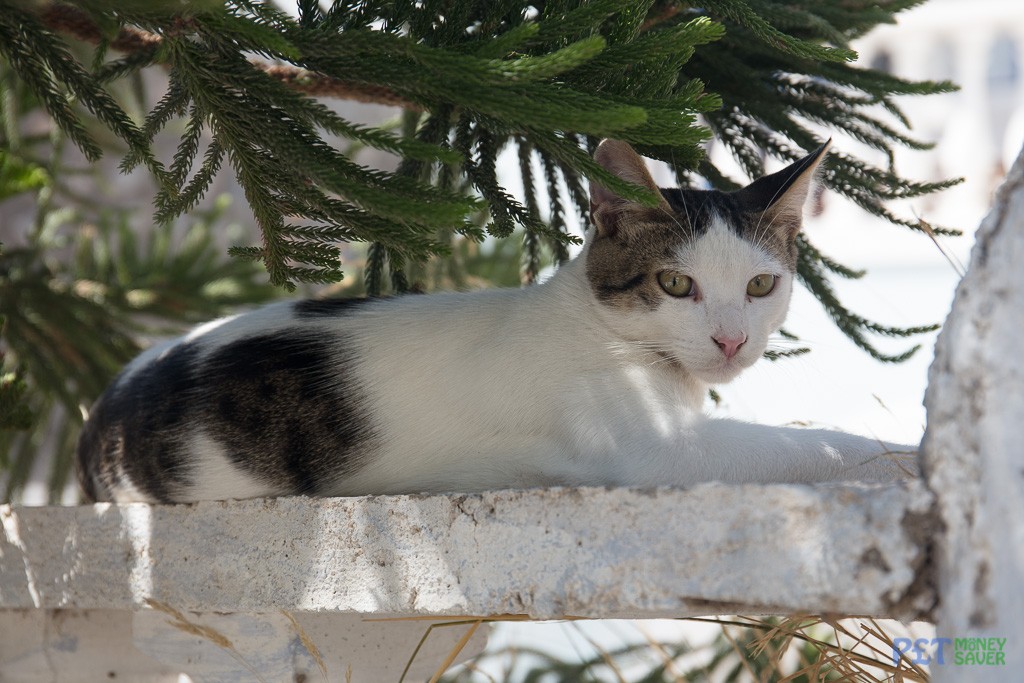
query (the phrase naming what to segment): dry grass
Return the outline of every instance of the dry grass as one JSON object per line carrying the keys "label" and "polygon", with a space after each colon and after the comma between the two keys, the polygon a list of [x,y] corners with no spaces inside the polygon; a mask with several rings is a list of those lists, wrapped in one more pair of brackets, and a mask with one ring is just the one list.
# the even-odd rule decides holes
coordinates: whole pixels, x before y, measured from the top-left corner
{"label": "dry grass", "polygon": [[[680,621],[715,624],[722,630],[719,638],[706,646],[690,647],[686,643],[658,641],[638,627],[643,642],[611,650],[605,649],[581,629],[576,629],[593,650],[590,655],[579,653],[579,661],[570,661],[529,648],[511,648],[500,651],[485,651],[450,672],[440,681],[450,683],[468,683],[472,681],[571,680],[613,681],[619,683],[634,681],[728,681],[761,683],[876,683],[880,682],[907,683],[928,682],[929,673],[905,658],[893,663],[893,638],[906,635],[906,628],[895,622],[884,622],[868,617],[831,617],[796,615],[788,617],[728,617],[684,619]],[[509,620],[504,618],[458,621],[434,626]],[[504,660],[504,676],[493,676],[496,665]],[[527,663],[517,668],[516,658]],[[637,665],[647,661],[646,669]],[[514,621],[529,621],[524,616]],[[575,626],[580,621],[568,620]]]}
{"label": "dry grass", "polygon": [[[906,636],[906,628],[895,622],[883,622],[870,617],[834,617],[795,615],[784,618],[738,616],[734,617],[685,618],[679,621],[717,625],[722,632],[714,642],[694,647],[685,642],[657,640],[637,621],[634,627],[641,637],[635,642],[611,649],[605,648],[579,625],[587,620],[572,617],[562,620],[590,647],[591,653],[578,652],[578,661],[530,648],[512,647],[502,650],[486,650],[456,665],[462,651],[482,624],[532,620],[526,615],[507,615],[454,617],[440,622],[436,617],[399,617],[364,621],[429,621],[415,649],[410,653],[398,683],[402,683],[435,628],[464,628],[464,633],[436,667],[430,683],[508,682],[526,680],[587,681],[612,681],[620,683],[642,680],[646,683],[703,681],[747,683],[881,683],[927,683],[928,672],[904,657],[893,663],[893,638]],[[149,600],[149,606],[170,616],[169,625],[204,639],[225,650],[253,675],[254,680],[263,680],[227,637],[208,626],[193,622],[181,612],[159,601]],[[329,680],[327,667],[318,647],[290,614],[284,613],[318,666],[324,679]],[[495,676],[494,667],[500,663],[503,670]],[[351,680],[351,669],[342,680]]]}
{"label": "dry grass", "polygon": [[242,655],[228,638],[215,629],[211,627],[193,622],[180,611],[163,602],[147,598],[145,602],[150,608],[164,613],[172,617],[168,621],[169,625],[184,632],[210,642],[225,651],[253,676],[253,679],[261,683],[265,683],[265,679],[261,675]]}
{"label": "dry grass", "polygon": [[[315,661],[325,681],[328,680],[327,668],[320,652],[316,645],[311,638],[301,626],[292,614],[284,610],[280,610],[283,615],[287,618],[299,637],[302,644]],[[348,672],[349,679],[352,672]]]}
{"label": "dry grass", "polygon": [[[747,633],[745,652],[737,650],[737,656],[742,657],[751,675],[750,680],[767,683],[785,683],[789,681],[849,681],[855,683],[875,683],[879,681],[912,682],[928,682],[928,673],[904,657],[893,663],[893,638],[902,636],[874,618],[864,617],[833,618],[807,615],[795,615],[783,619],[756,617],[712,618],[691,620],[718,624],[734,644],[737,638],[728,635],[731,627]],[[755,669],[752,662],[761,662]]]}

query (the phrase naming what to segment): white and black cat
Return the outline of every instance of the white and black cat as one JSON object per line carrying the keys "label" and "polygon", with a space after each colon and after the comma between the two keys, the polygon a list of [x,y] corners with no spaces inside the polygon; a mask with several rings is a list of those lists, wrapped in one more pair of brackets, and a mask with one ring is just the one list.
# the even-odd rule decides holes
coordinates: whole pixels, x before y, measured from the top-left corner
{"label": "white and black cat", "polygon": [[148,350],[127,366],[93,408],[80,439],[78,458],[84,491],[93,500],[172,502],[302,494],[323,496],[458,491],[554,485],[687,485],[712,480],[767,483],[898,479],[906,471],[888,452],[901,448],[841,432],[766,426],[704,416],[702,406],[710,384],[727,382],[759,359],[787,314],[796,263],[796,239],[811,178],[828,145],[734,193],[657,188],[641,159],[627,144],[607,139],[597,149],[596,160],[615,175],[658,192],[663,200],[656,209],[631,203],[596,185],[591,191],[593,224],[582,252],[545,283],[530,288],[367,300],[314,300],[280,303],[203,325],[182,338]]}

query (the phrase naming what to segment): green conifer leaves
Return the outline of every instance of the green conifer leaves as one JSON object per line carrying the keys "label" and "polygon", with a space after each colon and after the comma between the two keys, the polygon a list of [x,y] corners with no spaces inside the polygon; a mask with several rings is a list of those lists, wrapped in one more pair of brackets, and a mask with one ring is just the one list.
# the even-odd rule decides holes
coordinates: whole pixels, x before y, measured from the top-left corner
{"label": "green conifer leaves", "polygon": [[[156,218],[164,223],[197,206],[221,166],[230,166],[244,189],[263,237],[261,246],[234,249],[236,255],[264,260],[274,283],[288,285],[297,280],[328,282],[341,278],[338,244],[352,239],[378,242],[393,263],[445,251],[449,246],[434,239],[440,228],[467,227],[473,214],[486,206],[492,215],[491,234],[508,235],[517,225],[546,236],[561,254],[568,239],[564,226],[552,230],[543,224],[532,196],[525,208],[498,186],[494,165],[498,151],[514,137],[539,153],[553,182],[563,172],[575,192],[581,176],[605,178],[580,147],[581,141],[613,135],[666,150],[685,147],[678,157],[692,162],[705,135],[694,115],[717,105],[718,99],[704,95],[700,83],[679,77],[678,70],[697,46],[722,37],[723,27],[703,16],[652,31],[641,31],[649,3],[549,3],[534,10],[512,3],[335,3],[326,11],[318,3],[300,2],[296,19],[264,2],[237,1],[192,5],[186,12],[173,13],[170,6],[89,2],[85,14],[62,4],[46,8],[51,24],[64,29],[68,21],[52,21],[54,14],[71,13],[78,24],[90,18],[104,37],[97,49],[97,74],[91,75],[71,57],[61,38],[27,10],[13,8],[0,23],[5,55],[20,76],[32,83],[55,119],[91,158],[100,151],[86,133],[66,94],[72,93],[129,145],[124,170],[145,162],[160,179]],[[354,125],[294,84],[386,89],[396,100],[429,113],[424,122],[448,121],[431,136],[404,138]],[[171,73],[167,91],[137,129],[102,87],[105,82],[151,64],[160,64]],[[359,167],[326,140],[334,135],[421,162],[418,173],[390,174]],[[150,156],[149,143],[172,119],[186,122],[179,146],[166,168]],[[146,39],[137,50],[111,61],[103,59],[110,40],[145,31]],[[469,193],[433,183],[442,173],[453,173],[469,179]],[[301,72],[290,82],[276,76],[269,60]],[[620,189],[649,200],[633,188]],[[622,75],[634,67],[636,78]]]}
{"label": "green conifer leaves", "polygon": [[[231,169],[243,188],[262,236],[259,245],[235,247],[232,254],[264,263],[274,284],[337,281],[342,275],[339,244],[350,241],[370,242],[365,281],[370,294],[408,286],[407,268],[431,255],[448,253],[457,239],[524,233],[523,279],[530,282],[540,268],[542,248],[558,260],[567,255],[569,215],[587,216],[586,180],[597,181],[636,201],[653,202],[650,194],[610,176],[588,156],[601,136],[630,141],[643,155],[668,162],[683,179],[696,172],[719,188],[738,184],[702,157],[701,145],[713,134],[726,145],[750,177],[763,173],[764,153],[790,161],[821,142],[820,127],[840,129],[892,158],[893,147],[928,148],[905,130],[909,125],[894,97],[946,92],[951,83],[912,82],[853,65],[849,41],[918,1],[800,0],[709,0],[699,3],[670,0],[456,0],[381,1],[297,0],[292,15],[265,0],[204,0],[200,2],[81,0],[72,4],[0,0],[0,55],[90,159],[101,150],[82,122],[82,106],[127,145],[124,170],[143,164],[159,179],[155,218],[164,223],[201,205],[216,173]],[[826,184],[874,214],[913,228],[916,223],[892,214],[884,202],[933,192],[955,182],[917,183],[848,155],[836,154],[826,165]],[[105,88],[143,68],[168,72],[168,89],[141,122],[134,123]],[[326,96],[398,105],[414,116],[402,135],[356,125],[325,104]],[[805,243],[800,276],[858,344],[871,325],[831,302],[826,276],[839,268]],[[350,142],[400,156],[400,168],[392,174],[362,167],[341,151]],[[518,200],[500,184],[495,166],[499,152],[515,146],[526,196]],[[182,121],[179,144],[171,159],[155,160],[150,147],[155,135]],[[70,36],[92,45],[91,71],[76,59]]]}
{"label": "green conifer leaves", "polygon": [[128,144],[131,150],[157,173],[161,171],[138,130],[124,111],[74,57],[64,42],[45,28],[36,16],[18,6],[5,3],[0,5],[0,52],[30,87],[59,125],[90,159],[97,159],[103,153],[98,145],[86,131],[72,105],[72,97],[84,106],[114,133]]}

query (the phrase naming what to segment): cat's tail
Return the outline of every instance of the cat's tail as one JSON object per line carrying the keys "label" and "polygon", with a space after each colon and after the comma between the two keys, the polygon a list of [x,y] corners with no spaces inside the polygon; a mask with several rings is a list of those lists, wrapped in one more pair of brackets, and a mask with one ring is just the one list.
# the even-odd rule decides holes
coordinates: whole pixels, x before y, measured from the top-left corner
{"label": "cat's tail", "polygon": [[101,473],[110,469],[109,463],[111,459],[107,448],[109,437],[105,432],[105,426],[100,418],[103,396],[93,406],[80,434],[76,451],[77,476],[84,503],[106,502],[110,500],[109,488],[105,485]]}

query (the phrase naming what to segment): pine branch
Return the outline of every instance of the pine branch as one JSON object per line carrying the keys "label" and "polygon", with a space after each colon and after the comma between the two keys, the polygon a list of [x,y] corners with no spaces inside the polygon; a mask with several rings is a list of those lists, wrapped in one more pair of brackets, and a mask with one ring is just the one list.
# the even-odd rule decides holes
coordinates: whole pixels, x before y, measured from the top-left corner
{"label": "pine branch", "polygon": [[162,41],[159,35],[131,27],[121,27],[113,38],[106,36],[88,13],[71,5],[63,4],[51,4],[43,7],[39,15],[43,23],[53,31],[70,34],[79,40],[97,45],[106,40],[109,48],[122,52],[131,53],[150,50],[161,45]]}
{"label": "pine branch", "polygon": [[527,141],[517,138],[519,168],[524,182],[524,195],[527,211],[527,227],[524,235],[523,244],[524,261],[522,271],[523,284],[531,284],[535,282],[541,268],[541,233],[535,228],[544,225],[541,220],[539,208],[536,199],[536,188],[532,164],[532,148]]}
{"label": "pine branch", "polygon": [[[127,68],[137,68],[136,64],[148,64],[156,61],[165,40],[159,35],[130,26],[121,27],[113,39],[107,39],[88,13],[70,5],[62,4],[53,4],[45,7],[41,13],[42,22],[53,31],[70,35],[81,41],[96,45],[106,41],[108,48],[127,54],[132,61],[108,67],[102,75],[102,80],[110,80],[117,77],[120,71]],[[254,61],[254,65],[263,70],[270,76],[298,92],[317,97],[325,97],[413,109],[419,108],[418,104],[400,96],[388,88],[328,77],[298,67]]]}
{"label": "pine branch", "polygon": [[568,227],[565,217],[565,210],[559,189],[559,174],[556,164],[553,159],[543,153],[539,153],[544,172],[545,180],[548,188],[550,217],[549,222],[552,230],[558,234],[557,238],[549,239],[549,244],[553,251],[556,263],[561,264],[568,260],[569,254],[567,246],[568,239]]}
{"label": "pine branch", "polygon": [[383,286],[383,274],[386,261],[386,248],[378,242],[375,242],[370,245],[368,250],[365,276],[365,285],[368,296],[373,297],[377,297],[382,294]]}
{"label": "pine branch", "polygon": [[61,84],[69,90],[75,98],[124,141],[128,144],[133,154],[147,164],[159,182],[165,182],[163,169],[150,152],[148,142],[123,110],[113,99],[83,68],[64,45],[42,26],[35,16],[16,7],[0,4],[0,52],[8,58],[40,99],[49,112],[88,158],[94,160],[101,155],[100,149],[87,133],[72,110],[70,98],[62,91]]}
{"label": "pine branch", "polygon": [[730,20],[747,29],[762,42],[784,52],[800,57],[827,62],[838,62],[851,61],[857,57],[855,52],[842,48],[833,48],[810,41],[802,40],[781,31],[765,19],[766,10],[774,7],[769,3],[761,2],[755,3],[761,13],[754,10],[749,3],[742,0],[708,0],[702,4],[713,14]]}

